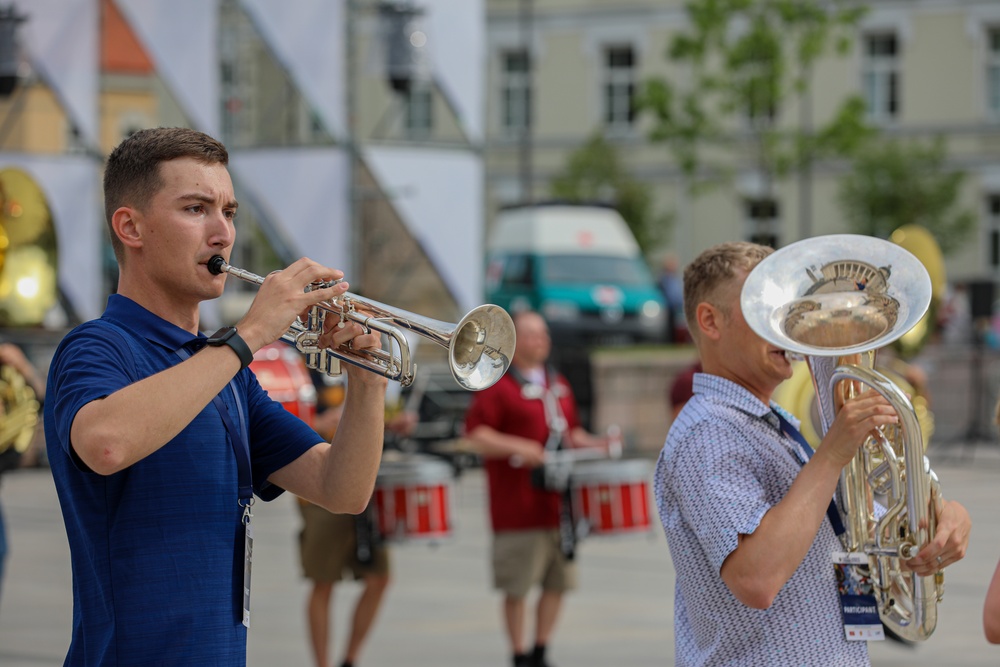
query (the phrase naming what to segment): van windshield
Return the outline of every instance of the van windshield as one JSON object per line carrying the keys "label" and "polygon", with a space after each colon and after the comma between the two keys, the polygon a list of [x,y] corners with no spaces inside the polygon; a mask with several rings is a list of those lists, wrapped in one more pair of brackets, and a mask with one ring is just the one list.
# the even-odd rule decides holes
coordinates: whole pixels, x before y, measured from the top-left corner
{"label": "van windshield", "polygon": [[598,256],[590,255],[554,255],[542,258],[541,274],[546,282],[557,284],[580,284],[607,283],[619,285],[648,285],[651,279],[646,267],[639,258]]}

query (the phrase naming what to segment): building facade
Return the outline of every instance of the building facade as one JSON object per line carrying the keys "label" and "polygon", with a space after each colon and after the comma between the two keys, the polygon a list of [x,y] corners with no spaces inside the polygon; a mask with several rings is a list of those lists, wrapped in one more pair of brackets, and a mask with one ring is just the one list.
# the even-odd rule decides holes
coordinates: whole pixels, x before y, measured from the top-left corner
{"label": "building facade", "polygon": [[[677,253],[683,264],[714,243],[732,240],[763,240],[780,247],[805,237],[849,231],[837,202],[838,185],[850,165],[842,160],[816,161],[805,178],[795,173],[775,183],[773,190],[761,186],[762,176],[749,160],[731,157],[732,179],[699,197],[689,194],[683,173],[665,145],[649,141],[652,118],[635,112],[634,97],[648,78],[661,76],[681,86],[689,75],[666,56],[671,39],[688,28],[684,2],[620,0],[488,0],[487,202],[490,209],[527,198],[546,199],[552,179],[563,169],[568,155],[598,131],[616,147],[634,177],[653,188],[658,207],[673,214],[673,224],[663,249]],[[886,137],[925,142],[941,137],[946,141],[949,167],[967,172],[960,205],[977,212],[979,229],[969,242],[946,258],[948,279],[955,282],[995,281],[1000,275],[1000,4],[962,0],[871,0],[847,56],[823,58],[814,69],[807,117],[797,103],[779,111],[777,123],[790,128],[826,122],[845,97],[859,94],[865,101],[868,120]]]}

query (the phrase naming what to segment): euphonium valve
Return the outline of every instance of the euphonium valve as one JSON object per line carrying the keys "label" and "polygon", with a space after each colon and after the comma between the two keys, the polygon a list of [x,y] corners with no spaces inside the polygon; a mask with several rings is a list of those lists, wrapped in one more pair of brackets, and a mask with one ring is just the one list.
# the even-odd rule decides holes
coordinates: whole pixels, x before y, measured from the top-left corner
{"label": "euphonium valve", "polygon": [[[499,306],[488,304],[477,307],[467,313],[458,323],[452,324],[428,318],[346,292],[336,299],[322,302],[311,308],[306,318],[294,321],[282,339],[292,343],[305,355],[307,367],[333,375],[340,374],[339,361],[344,361],[399,382],[404,386],[410,385],[415,377],[416,366],[410,359],[409,346],[401,329],[406,329],[447,349],[450,370],[457,383],[467,390],[483,390],[498,381],[509,367],[515,344],[514,325],[509,315]],[[342,346],[335,349],[319,348],[318,341],[325,328],[327,316],[357,322],[370,331],[376,331],[386,336],[390,342],[387,349],[355,350]],[[216,275],[225,272],[252,284],[261,285],[265,277],[229,265],[221,256],[215,256],[208,263],[209,270]],[[330,284],[324,283],[313,287],[325,287]]]}
{"label": "euphonium valve", "polygon": [[[839,406],[863,383],[886,398],[899,415],[899,423],[870,436],[841,474],[836,498],[846,532],[841,538],[846,551],[867,553],[881,619],[896,635],[908,640],[926,640],[937,626],[937,603],[943,594],[943,576],[919,576],[902,568],[901,561],[911,558],[934,537],[939,486],[926,458],[919,421],[908,396],[885,376],[874,369],[877,349],[894,342],[915,326],[927,310],[932,295],[928,271],[916,257],[898,245],[876,238],[854,235],[831,235],[802,240],[774,252],[755,267],[745,281],[740,303],[747,324],[769,343],[805,357],[812,375],[822,435],[830,428]],[[877,517],[871,499],[875,498],[887,511]]]}

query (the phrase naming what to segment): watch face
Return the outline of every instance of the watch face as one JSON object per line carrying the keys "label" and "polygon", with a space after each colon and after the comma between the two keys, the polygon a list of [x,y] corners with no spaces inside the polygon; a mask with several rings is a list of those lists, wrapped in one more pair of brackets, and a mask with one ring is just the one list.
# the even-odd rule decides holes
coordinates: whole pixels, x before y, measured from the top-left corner
{"label": "watch face", "polygon": [[219,345],[223,343],[234,335],[235,335],[237,331],[235,327],[224,327],[213,334],[208,340],[208,344],[213,345]]}

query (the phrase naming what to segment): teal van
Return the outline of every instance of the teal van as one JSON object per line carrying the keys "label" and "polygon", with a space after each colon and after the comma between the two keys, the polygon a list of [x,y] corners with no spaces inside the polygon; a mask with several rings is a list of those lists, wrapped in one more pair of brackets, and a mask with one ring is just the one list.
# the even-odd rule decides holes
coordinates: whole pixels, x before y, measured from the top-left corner
{"label": "teal van", "polygon": [[664,299],[643,259],[637,242],[623,219],[613,208],[585,205],[543,204],[505,208],[499,212],[487,240],[486,300],[513,312],[524,309],[535,309],[544,316],[555,338],[561,342],[584,342],[590,344],[624,344],[644,341],[659,342],[665,340],[666,316]]}

